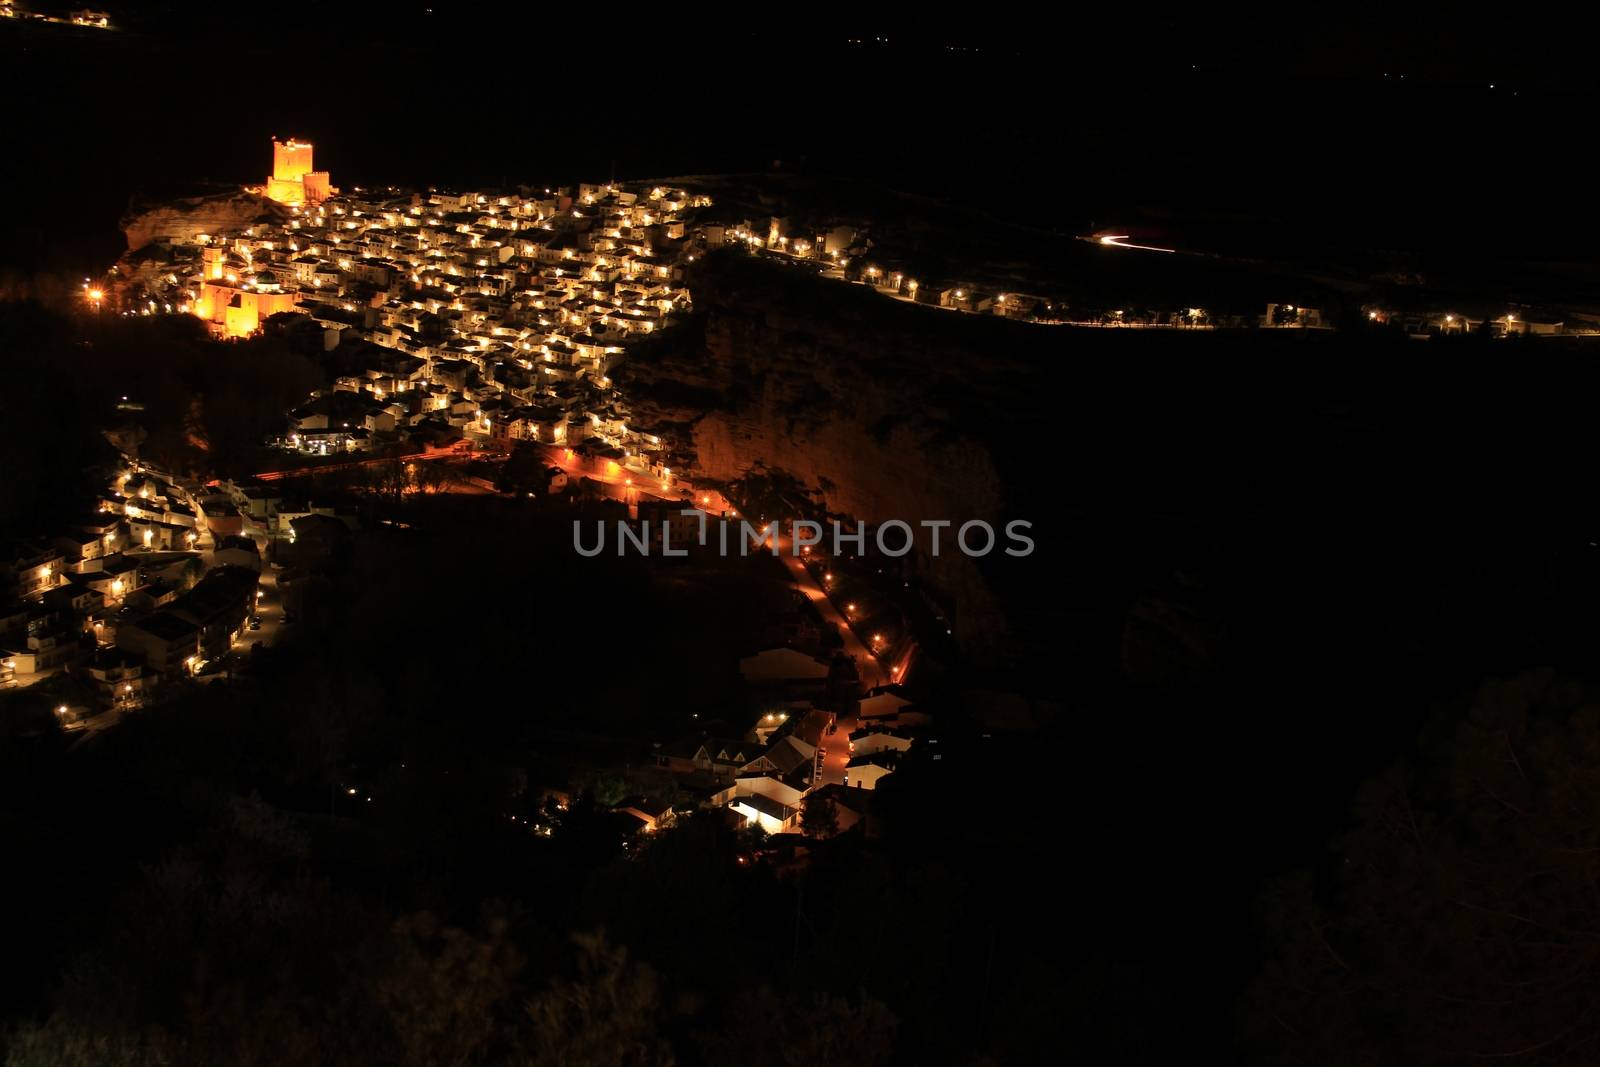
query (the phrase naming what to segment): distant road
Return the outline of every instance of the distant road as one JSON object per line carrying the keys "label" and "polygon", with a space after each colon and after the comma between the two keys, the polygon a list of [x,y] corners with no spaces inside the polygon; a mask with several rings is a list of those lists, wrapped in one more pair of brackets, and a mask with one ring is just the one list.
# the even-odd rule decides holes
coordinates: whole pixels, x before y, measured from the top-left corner
{"label": "distant road", "polygon": [[451,444],[397,457],[376,457],[333,464],[281,469],[255,474],[253,478],[263,481],[274,481],[293,477],[314,475],[334,471],[368,468],[395,461],[410,462],[421,460],[446,460],[482,457],[493,454],[472,449],[469,442],[462,440]]}

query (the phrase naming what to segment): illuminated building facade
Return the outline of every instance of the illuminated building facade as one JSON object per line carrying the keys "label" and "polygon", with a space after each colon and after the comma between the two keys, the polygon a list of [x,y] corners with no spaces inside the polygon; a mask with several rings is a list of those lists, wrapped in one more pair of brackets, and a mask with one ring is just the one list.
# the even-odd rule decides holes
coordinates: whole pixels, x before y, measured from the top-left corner
{"label": "illuminated building facade", "polygon": [[238,283],[208,278],[202,282],[201,294],[195,305],[195,314],[211,323],[227,337],[246,337],[256,332],[262,320],[280,312],[291,311],[302,301],[299,291],[279,291],[275,287],[258,287],[252,283]]}
{"label": "illuminated building facade", "polygon": [[285,141],[274,140],[274,165],[272,174],[266,181],[265,192],[268,197],[278,202],[293,205],[319,202],[338,192],[330,184],[329,172],[314,170],[313,144],[292,139]]}

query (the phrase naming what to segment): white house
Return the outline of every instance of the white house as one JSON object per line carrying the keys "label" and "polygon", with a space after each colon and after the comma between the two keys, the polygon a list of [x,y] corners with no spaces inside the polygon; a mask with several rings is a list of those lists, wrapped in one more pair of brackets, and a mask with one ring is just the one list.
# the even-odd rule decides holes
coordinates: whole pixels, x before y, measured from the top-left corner
{"label": "white house", "polygon": [[849,739],[850,751],[853,756],[868,756],[878,752],[887,751],[903,752],[910,749],[912,742],[910,738],[882,727],[874,725],[863,728],[851,734]]}
{"label": "white house", "polygon": [[858,702],[857,716],[862,720],[882,720],[896,718],[900,711],[914,703],[899,692],[897,687],[880,687]]}
{"label": "white house", "polygon": [[751,794],[735,798],[728,807],[743,817],[747,824],[756,826],[770,834],[783,832],[797,825],[800,812],[798,808],[787,806],[762,794]]}
{"label": "white house", "polygon": [[893,750],[885,750],[866,755],[855,756],[849,761],[846,771],[846,785],[853,788],[874,789],[882,778],[892,773],[898,761],[900,753]]}

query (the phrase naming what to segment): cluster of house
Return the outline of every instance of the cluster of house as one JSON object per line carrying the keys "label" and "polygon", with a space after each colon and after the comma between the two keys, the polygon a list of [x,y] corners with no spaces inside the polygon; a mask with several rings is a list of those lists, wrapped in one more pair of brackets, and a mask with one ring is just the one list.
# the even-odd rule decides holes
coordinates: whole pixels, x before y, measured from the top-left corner
{"label": "cluster of house", "polygon": [[[843,224],[815,234],[795,227],[788,218],[772,217],[733,225],[699,227],[692,233],[697,247],[741,246],[752,252],[795,261],[811,261],[823,267],[823,275],[860,283],[890,297],[962,312],[1057,325],[1198,330],[1225,329],[1278,329],[1326,330],[1335,328],[1322,309],[1284,302],[1268,303],[1260,315],[1221,312],[1197,306],[1167,309],[1070,307],[1060,298],[961,279],[918,279],[910,262],[875,249],[868,232]],[[1410,337],[1423,338],[1484,331],[1496,337],[1600,334],[1600,323],[1585,315],[1581,322],[1564,322],[1561,316],[1525,309],[1478,315],[1446,311],[1401,312],[1373,305],[1365,310],[1370,321],[1403,325]]]}
{"label": "cluster of house", "polygon": [[0,687],[28,685],[64,671],[79,681],[86,702],[57,709],[65,725],[77,725],[99,712],[144,707],[163,689],[223,658],[257,619],[263,540],[269,544],[306,542],[306,558],[330,540],[329,525],[348,530],[349,518],[267,487],[200,486],[134,462],[118,472],[91,514],[61,526],[52,535],[0,545]]}
{"label": "cluster of house", "polygon": [[0,17],[26,19],[58,24],[66,24],[89,28],[108,29],[112,27],[109,14],[103,10],[93,9],[76,9],[63,16],[31,11],[14,0],[0,0]]}
{"label": "cluster of house", "polygon": [[[748,685],[770,706],[740,737],[719,737],[701,732],[655,748],[654,765],[676,777],[680,791],[703,807],[726,810],[736,822],[774,834],[799,832],[806,805],[812,797],[831,800],[835,831],[845,831],[868,815],[869,795],[913,747],[929,721],[899,686],[840,693],[837,674],[830,665],[791,647],[768,649],[742,660],[739,667]],[[631,799],[619,807],[639,819],[645,829],[655,829],[671,818],[670,810]]]}
{"label": "cluster of house", "polygon": [[1441,336],[1453,336],[1484,333],[1497,338],[1520,337],[1591,336],[1597,335],[1597,325],[1592,316],[1574,323],[1568,323],[1560,316],[1528,309],[1506,311],[1499,315],[1472,314],[1450,311],[1406,312],[1380,306],[1372,306],[1365,309],[1366,318],[1373,323],[1400,328],[1410,337],[1418,340]]}
{"label": "cluster of house", "polygon": [[320,325],[324,346],[365,343],[364,371],[342,379],[294,411],[279,445],[304,453],[331,454],[368,449],[376,437],[437,429],[486,441],[561,444],[598,438],[645,470],[672,466],[661,433],[627,423],[628,413],[609,376],[627,345],[658,331],[689,303],[680,265],[686,258],[686,214],[710,201],[677,187],[592,184],[530,193],[339,191],[313,165],[310,144],[275,141],[275,169],[263,190],[283,205],[277,218],[224,234],[199,234],[161,247],[139,267],[140,311],[190,312],[207,321],[219,336],[247,337],[274,313],[297,311]]}
{"label": "cluster of house", "polygon": [[824,276],[864,284],[883,294],[910,302],[970,313],[1049,323],[1068,323],[1067,308],[1054,298],[1034,293],[983,288],[969,282],[951,279],[928,281],[917,278],[911,264],[881,250],[876,251],[868,231],[853,225],[808,226],[779,215],[731,224],[707,224],[693,231],[695,248],[713,249],[730,245],[785,260],[817,265]]}

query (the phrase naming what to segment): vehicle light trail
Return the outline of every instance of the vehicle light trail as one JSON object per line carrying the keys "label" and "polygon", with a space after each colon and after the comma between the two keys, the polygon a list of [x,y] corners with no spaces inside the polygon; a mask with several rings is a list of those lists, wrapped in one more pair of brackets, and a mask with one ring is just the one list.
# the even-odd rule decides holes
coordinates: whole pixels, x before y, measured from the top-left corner
{"label": "vehicle light trail", "polygon": [[1122,248],[1144,250],[1167,253],[1175,253],[1176,249],[1144,245],[1140,244],[1127,243],[1129,235],[1106,235],[1098,238],[1098,243],[1102,245]]}

